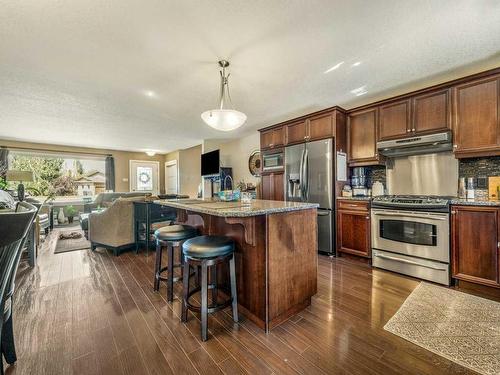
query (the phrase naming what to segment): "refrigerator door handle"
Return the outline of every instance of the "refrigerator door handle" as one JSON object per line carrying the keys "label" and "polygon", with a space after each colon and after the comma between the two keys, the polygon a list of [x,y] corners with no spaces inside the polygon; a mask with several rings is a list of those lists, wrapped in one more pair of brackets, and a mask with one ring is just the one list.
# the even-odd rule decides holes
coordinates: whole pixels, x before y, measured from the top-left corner
{"label": "refrigerator door handle", "polygon": [[304,198],[304,185],[303,172],[304,154],[305,150],[303,148],[300,161],[299,172],[299,186],[300,198],[303,202]]}
{"label": "refrigerator door handle", "polygon": [[308,153],[307,148],[305,148],[304,155],[304,173],[303,171],[304,179],[304,184],[305,190],[304,195],[304,199],[306,202],[309,198],[309,188],[308,163]]}
{"label": "refrigerator door handle", "polygon": [[324,210],[319,210],[318,208],[317,212],[317,216],[328,216],[330,215],[330,211]]}

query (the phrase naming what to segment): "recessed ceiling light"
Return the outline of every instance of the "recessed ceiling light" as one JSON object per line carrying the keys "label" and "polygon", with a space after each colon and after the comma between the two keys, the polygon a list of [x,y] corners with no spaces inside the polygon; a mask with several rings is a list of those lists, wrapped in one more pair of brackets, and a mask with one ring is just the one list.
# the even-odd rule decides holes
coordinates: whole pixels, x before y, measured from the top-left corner
{"label": "recessed ceiling light", "polygon": [[342,65],[344,64],[344,61],[340,62],[330,68],[323,72],[325,73],[325,74],[337,69]]}
{"label": "recessed ceiling light", "polygon": [[144,90],[143,93],[146,96],[152,98],[156,97],[156,93],[154,91],[150,90]]}
{"label": "recessed ceiling light", "polygon": [[156,152],[154,151],[146,151],[145,153],[149,156],[151,157],[156,155]]}
{"label": "recessed ceiling light", "polygon": [[361,65],[361,61],[358,61],[356,62],[351,65],[352,67],[356,67],[360,65]]}
{"label": "recessed ceiling light", "polygon": [[357,96],[360,96],[365,94],[369,91],[366,90],[366,86],[361,86],[361,87],[354,89],[350,91],[351,93]]}

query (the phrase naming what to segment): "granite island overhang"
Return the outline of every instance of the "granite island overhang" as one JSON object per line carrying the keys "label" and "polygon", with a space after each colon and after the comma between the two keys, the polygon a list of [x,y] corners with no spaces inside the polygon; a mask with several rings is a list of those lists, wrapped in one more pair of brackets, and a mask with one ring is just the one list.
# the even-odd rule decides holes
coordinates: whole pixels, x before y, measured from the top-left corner
{"label": "granite island overhang", "polygon": [[[235,255],[239,311],[267,332],[309,305],[312,297],[317,291],[317,204],[307,203],[255,200],[250,204],[197,199],[176,199],[174,200],[156,200],[156,204],[164,205],[177,209],[177,222],[197,227],[200,234],[227,235],[236,242],[236,251]],[[227,274],[228,270],[221,266],[217,271],[217,279],[220,284],[227,285],[228,279]]]}

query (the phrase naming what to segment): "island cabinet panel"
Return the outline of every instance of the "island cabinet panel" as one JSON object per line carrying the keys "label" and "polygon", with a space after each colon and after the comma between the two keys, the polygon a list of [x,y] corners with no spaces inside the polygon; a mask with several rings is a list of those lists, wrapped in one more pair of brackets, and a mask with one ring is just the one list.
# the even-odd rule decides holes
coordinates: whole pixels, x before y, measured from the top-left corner
{"label": "island cabinet panel", "polygon": [[410,121],[410,99],[396,102],[379,106],[379,125],[378,130],[379,140],[388,140],[407,136],[411,132]]}
{"label": "island cabinet panel", "polygon": [[261,185],[262,199],[269,200],[273,200],[284,201],[284,172],[274,172],[276,173],[263,174],[261,177]]}
{"label": "island cabinet panel", "polygon": [[337,251],[340,253],[346,253],[371,258],[371,224],[369,206],[368,202],[344,201],[340,201],[337,216]]}
{"label": "island cabinet panel", "polygon": [[292,144],[305,142],[307,139],[307,124],[305,120],[286,125],[286,144],[288,145]]}
{"label": "island cabinet panel", "polygon": [[499,219],[500,209],[493,207],[452,206],[452,278],[495,287],[500,287],[499,231]]}
{"label": "island cabinet panel", "polygon": [[377,108],[373,108],[350,113],[348,117],[347,133],[348,145],[348,160],[350,166],[358,166],[380,164],[376,146],[377,138],[377,120],[378,112]]}
{"label": "island cabinet panel", "polygon": [[310,296],[317,294],[317,259],[318,255],[317,232],[317,214],[316,209],[268,215],[268,266],[269,300],[273,302],[269,306],[269,314],[270,328],[289,318],[293,313],[298,311],[310,304]]}
{"label": "island cabinet panel", "polygon": [[449,88],[424,94],[412,98],[412,120],[411,129],[412,133],[420,134],[433,133],[451,129],[451,96]]}
{"label": "island cabinet panel", "polygon": [[458,85],[454,87],[454,131],[455,141],[454,148],[456,157],[500,155],[500,121],[499,112],[500,80],[499,76],[495,76]]}
{"label": "island cabinet panel", "polygon": [[308,141],[312,141],[326,138],[330,138],[334,136],[334,117],[333,113],[329,113],[319,116],[310,118],[308,121],[309,122],[307,138]]}
{"label": "island cabinet panel", "polygon": [[[311,298],[317,291],[317,208],[309,208],[297,211],[283,212],[241,217],[236,216],[224,217],[177,208],[177,221],[196,227],[200,234],[230,236],[235,242],[235,255],[238,301],[239,312],[262,329],[269,330],[302,310],[310,304]],[[220,287],[219,292],[222,296],[229,287],[229,272],[227,264],[220,264],[217,269],[216,277]]]}
{"label": "island cabinet panel", "polygon": [[283,146],[285,142],[285,131],[284,127],[279,127],[263,131],[262,131],[260,135],[260,139],[261,149],[265,150],[266,149],[271,149],[277,147]]}

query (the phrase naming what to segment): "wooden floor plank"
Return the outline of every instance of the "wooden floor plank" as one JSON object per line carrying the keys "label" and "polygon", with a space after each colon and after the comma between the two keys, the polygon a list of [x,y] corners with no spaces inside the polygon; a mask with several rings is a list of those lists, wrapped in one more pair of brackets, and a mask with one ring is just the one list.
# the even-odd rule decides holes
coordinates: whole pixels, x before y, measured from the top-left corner
{"label": "wooden floor plank", "polygon": [[19,269],[14,307],[14,326],[18,356],[18,363],[6,371],[8,375],[41,374],[232,374],[450,374],[473,374],[469,370],[383,330],[385,324],[418,284],[417,280],[372,268],[364,264],[341,258],[332,259],[320,256],[318,266],[318,294],[313,297],[311,306],[277,327],[267,334],[242,316],[239,325],[233,324],[229,308],[209,317],[209,340],[201,343],[199,314],[190,312],[187,324],[180,322],[180,294],[183,288],[179,283],[174,286],[175,300],[167,304],[165,285],[157,292],[152,291],[154,260],[154,253],[125,253],[117,258],[104,249],[53,254],[57,230],[50,234],[40,250],[37,267],[29,268],[24,260]]}

